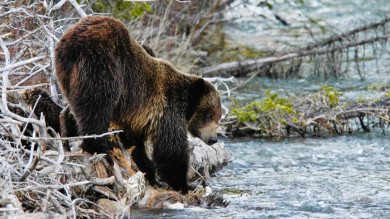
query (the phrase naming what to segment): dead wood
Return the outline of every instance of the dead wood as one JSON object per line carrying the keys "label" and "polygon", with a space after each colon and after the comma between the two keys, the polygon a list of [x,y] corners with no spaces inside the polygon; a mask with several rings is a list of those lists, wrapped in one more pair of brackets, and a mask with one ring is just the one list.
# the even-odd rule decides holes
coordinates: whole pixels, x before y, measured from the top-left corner
{"label": "dead wood", "polygon": [[[237,116],[230,116],[221,122],[226,132],[225,134],[235,137],[251,136],[256,137],[292,137],[297,136],[306,137],[310,136],[315,137],[322,137],[342,134],[362,131],[369,132],[379,128],[385,130],[390,126],[390,100],[386,95],[375,101],[377,103],[368,103],[368,101],[361,103],[351,101],[345,102],[341,102],[336,105],[329,104],[322,92],[318,92],[310,95],[292,98],[291,102],[294,113],[276,112],[258,112],[254,121],[240,121]],[[383,123],[388,124],[386,127]]]}
{"label": "dead wood", "polygon": [[[301,59],[308,56],[311,57],[317,57],[326,54],[331,54],[328,58],[334,58],[336,54],[335,52],[349,54],[349,48],[358,48],[367,44],[372,45],[373,43],[377,43],[381,44],[390,38],[390,34],[387,33],[385,27],[390,21],[388,17],[379,22],[359,27],[346,33],[336,34],[320,41],[316,43],[311,43],[304,47],[288,52],[277,52],[276,56],[264,57],[266,58],[251,59],[239,61],[234,61],[206,67],[200,70],[201,74],[219,73],[228,72],[234,72],[239,71],[250,72],[254,70],[258,70],[263,66],[269,64],[273,64],[284,61],[297,59]],[[373,34],[366,34],[367,36],[360,40],[356,38],[357,34],[367,32],[370,31],[375,33]],[[359,53],[355,51],[355,62],[358,63],[359,58]],[[383,27],[384,31],[379,34],[376,29]],[[361,79],[365,76],[360,72],[359,65],[357,65]],[[376,55],[377,52],[373,51]],[[340,63],[343,60],[339,60]],[[295,69],[296,72],[299,69]]]}

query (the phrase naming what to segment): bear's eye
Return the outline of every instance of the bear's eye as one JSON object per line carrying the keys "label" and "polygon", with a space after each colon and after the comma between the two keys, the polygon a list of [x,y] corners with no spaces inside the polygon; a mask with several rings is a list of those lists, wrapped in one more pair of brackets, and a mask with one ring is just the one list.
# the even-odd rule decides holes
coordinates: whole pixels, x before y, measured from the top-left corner
{"label": "bear's eye", "polygon": [[207,120],[210,120],[211,121],[213,117],[213,115],[209,113],[209,114],[206,115]]}

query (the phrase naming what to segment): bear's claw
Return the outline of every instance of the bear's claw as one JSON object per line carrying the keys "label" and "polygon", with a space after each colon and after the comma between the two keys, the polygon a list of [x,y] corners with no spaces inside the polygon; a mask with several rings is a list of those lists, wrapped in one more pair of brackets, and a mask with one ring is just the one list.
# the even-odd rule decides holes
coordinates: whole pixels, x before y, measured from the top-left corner
{"label": "bear's claw", "polygon": [[155,185],[161,188],[166,187],[168,186],[164,183],[156,180],[154,180],[156,181],[151,184],[154,185]]}

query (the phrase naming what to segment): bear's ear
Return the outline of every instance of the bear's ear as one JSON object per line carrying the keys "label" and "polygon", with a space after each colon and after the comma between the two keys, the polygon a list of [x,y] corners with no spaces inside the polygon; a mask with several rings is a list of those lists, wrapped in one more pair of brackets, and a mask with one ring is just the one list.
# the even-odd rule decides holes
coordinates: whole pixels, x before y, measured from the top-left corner
{"label": "bear's ear", "polygon": [[200,104],[201,97],[205,94],[205,86],[206,88],[205,81],[201,78],[199,78],[192,82],[190,86],[189,85],[188,96],[188,105],[187,114],[186,116],[188,121],[191,117],[196,112],[197,108]]}
{"label": "bear's ear", "polygon": [[156,54],[152,48],[147,44],[142,41],[140,41],[138,42],[149,55],[155,58],[156,58]]}
{"label": "bear's ear", "polygon": [[196,92],[203,91],[205,87],[205,82],[203,78],[200,78],[196,80],[195,81],[192,86],[191,85],[193,91]]}

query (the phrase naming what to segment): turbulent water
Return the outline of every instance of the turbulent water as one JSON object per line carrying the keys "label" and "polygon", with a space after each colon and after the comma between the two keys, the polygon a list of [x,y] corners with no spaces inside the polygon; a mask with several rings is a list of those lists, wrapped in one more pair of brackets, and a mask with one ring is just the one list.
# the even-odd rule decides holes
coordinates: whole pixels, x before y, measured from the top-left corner
{"label": "turbulent water", "polygon": [[387,136],[376,133],[361,135],[343,136],[330,139],[299,139],[276,142],[249,139],[237,141],[229,141],[229,149],[235,153],[234,159],[215,179],[218,188],[229,197],[232,203],[229,210],[221,211],[220,216],[244,218],[257,218],[265,216],[284,217],[306,217],[333,218],[358,217],[363,218],[390,217],[390,143]]}
{"label": "turbulent water", "polygon": [[305,139],[292,139],[280,141],[274,141],[254,139],[225,140],[228,149],[235,153],[231,162],[221,171],[213,177],[214,185],[214,191],[219,191],[230,201],[230,205],[223,209],[205,209],[195,208],[191,209],[147,212],[135,212],[134,216],[139,216],[179,218],[279,218],[283,217],[300,218],[390,218],[390,143],[387,136],[377,133],[341,136],[328,139],[315,138]]}
{"label": "turbulent water", "polygon": [[[235,154],[230,163],[213,177],[213,189],[223,194],[230,202],[228,208],[211,210],[196,208],[182,210],[148,211],[134,211],[133,216],[180,218],[346,218],[390,218],[390,147],[389,132],[383,133],[380,129],[369,133],[360,133],[329,138],[300,138],[277,141],[250,138],[230,140],[222,138],[227,148]],[[291,45],[302,45],[311,40],[301,22],[312,18],[328,28],[327,32],[341,33],[363,24],[381,20],[390,10],[390,0],[311,0],[298,7],[293,7],[298,1],[276,0],[272,11],[266,8],[260,8],[255,6],[258,1],[251,1],[246,5],[241,5],[239,0],[228,17],[236,19],[234,23],[226,27],[228,43],[260,48],[276,48],[287,43]],[[323,85],[333,86],[342,93],[342,99],[355,99],[360,96],[368,98],[378,97],[385,93],[368,91],[367,87],[373,83],[383,83],[389,81],[390,77],[388,73],[390,69],[387,61],[380,63],[382,72],[368,72],[369,76],[365,81],[360,81],[355,72],[343,79],[333,79],[322,81],[311,78],[302,79],[276,80],[261,78],[252,80],[245,88],[232,95],[244,102],[263,99],[267,89],[286,97],[315,92]],[[290,23],[289,27],[283,26],[274,16],[275,12]],[[310,25],[311,30],[317,34],[322,31],[317,25]]]}

